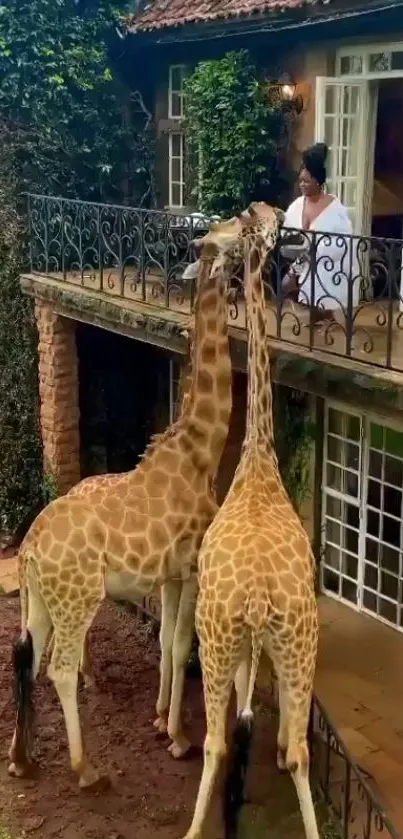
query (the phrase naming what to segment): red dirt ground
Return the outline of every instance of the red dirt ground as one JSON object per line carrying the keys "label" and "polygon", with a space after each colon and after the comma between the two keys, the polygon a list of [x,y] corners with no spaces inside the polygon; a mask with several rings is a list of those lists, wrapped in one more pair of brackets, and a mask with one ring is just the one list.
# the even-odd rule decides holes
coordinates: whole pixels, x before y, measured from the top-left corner
{"label": "red dirt ground", "polygon": [[[39,769],[35,779],[17,781],[7,775],[7,753],[12,733],[14,718],[11,690],[11,645],[19,630],[19,600],[0,596],[0,832],[6,828],[15,839],[27,836],[39,839],[178,839],[185,835],[190,823],[202,767],[201,752],[189,760],[177,762],[166,752],[167,741],[158,739],[152,725],[158,685],[158,644],[144,626],[133,617],[120,614],[112,606],[104,605],[91,629],[90,648],[97,687],[89,690],[80,689],[80,708],[89,753],[97,765],[106,768],[112,781],[111,790],[98,795],[79,792],[69,766],[65,730],[60,707],[53,687],[42,670],[35,689],[35,704],[37,711],[37,754]],[[262,839],[281,836],[296,839],[302,834],[294,791],[288,778],[280,776],[275,766],[275,721],[260,702],[252,765],[248,780],[248,795],[252,800],[244,809],[242,839]],[[193,743],[200,747],[204,737],[204,715],[200,680],[187,679],[186,720]],[[221,839],[218,796],[206,833],[206,839]]]}

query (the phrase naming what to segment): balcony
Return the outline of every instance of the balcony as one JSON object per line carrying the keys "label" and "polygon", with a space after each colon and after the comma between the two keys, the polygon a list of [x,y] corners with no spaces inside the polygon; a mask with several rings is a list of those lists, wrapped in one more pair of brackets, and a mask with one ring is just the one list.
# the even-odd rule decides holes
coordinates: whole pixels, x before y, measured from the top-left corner
{"label": "balcony", "polygon": [[[319,233],[306,234],[299,231],[284,231],[282,240],[265,272],[268,327],[273,344],[290,352],[357,368],[365,366],[403,374],[403,330],[402,265],[403,240],[386,239]],[[194,305],[195,280],[183,278],[184,270],[194,259],[193,240],[207,231],[209,220],[201,215],[186,216],[172,213],[34,195],[28,195],[30,274],[68,288],[113,299],[128,308],[139,306],[161,316],[180,320],[182,316],[188,317]],[[233,276],[229,290],[229,323],[237,337],[245,338],[246,316],[241,276]],[[283,280],[296,260],[306,280],[301,286],[298,299],[285,296]],[[332,319],[324,318],[322,309],[327,300],[332,310]]]}

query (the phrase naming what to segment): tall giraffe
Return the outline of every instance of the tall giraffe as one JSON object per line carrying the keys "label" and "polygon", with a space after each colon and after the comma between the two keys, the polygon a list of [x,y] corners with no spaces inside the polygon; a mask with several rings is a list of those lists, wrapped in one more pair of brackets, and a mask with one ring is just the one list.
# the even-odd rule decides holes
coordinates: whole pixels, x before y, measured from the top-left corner
{"label": "tall giraffe", "polygon": [[269,353],[262,269],[278,234],[278,213],[266,205],[254,204],[234,224],[234,231],[244,243],[246,296],[248,327],[248,394],[246,433],[241,456],[229,493],[204,538],[199,556],[199,591],[196,613],[196,626],[199,637],[207,722],[207,733],[204,749],[204,766],[193,821],[185,839],[200,839],[203,825],[220,759],[226,752],[225,733],[227,708],[234,678],[237,697],[237,720],[225,787],[224,816],[226,839],[235,839],[251,736],[253,694],[260,656],[263,649],[272,659],[279,682],[280,722],[278,736],[278,767],[290,771],[297,791],[307,839],[319,839],[308,774],[309,764],[307,732],[317,648],[318,623],[314,584],[314,564],[308,537],[288,497],[280,476],[274,443]]}
{"label": "tall giraffe", "polygon": [[17,700],[17,721],[10,753],[10,774],[23,776],[29,768],[32,687],[51,628],[55,637],[48,673],[55,685],[65,717],[72,766],[83,789],[106,781],[89,762],[83,748],[77,703],[77,682],[80,657],[85,671],[85,636],[106,594],[113,599],[137,600],[162,585],[161,669],[156,726],[167,731],[172,742],[169,748],[174,757],[181,757],[191,745],[183,734],[180,717],[185,669],[192,642],[197,584],[197,558],[202,538],[217,509],[212,487],[227,437],[232,403],[232,379],[228,340],[226,284],[233,257],[225,223],[213,225],[205,240],[197,240],[201,250],[192,353],[192,380],[178,420],[150,443],[136,470],[122,475],[98,476],[80,483],[74,491],[48,505],[36,519],[19,549],[22,631],[13,653]]}

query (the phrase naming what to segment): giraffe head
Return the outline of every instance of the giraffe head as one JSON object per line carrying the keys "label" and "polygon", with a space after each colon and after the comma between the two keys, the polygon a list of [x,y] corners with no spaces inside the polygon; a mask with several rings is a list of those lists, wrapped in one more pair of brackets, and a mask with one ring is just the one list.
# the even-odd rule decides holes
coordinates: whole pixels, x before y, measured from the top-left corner
{"label": "giraffe head", "polygon": [[212,275],[229,263],[235,267],[243,261],[246,255],[246,243],[252,243],[259,249],[263,249],[266,254],[274,247],[278,236],[279,229],[284,217],[282,211],[272,207],[263,202],[252,202],[246,210],[229,220],[212,223],[209,231],[205,236],[194,241],[194,246],[201,251],[200,259],[213,259]]}
{"label": "giraffe head", "polygon": [[244,240],[249,239],[251,243],[268,251],[272,250],[276,243],[278,237],[279,229],[284,219],[284,214],[282,210],[273,207],[263,202],[252,202],[247,209],[240,214],[240,219],[242,227],[242,235]]}

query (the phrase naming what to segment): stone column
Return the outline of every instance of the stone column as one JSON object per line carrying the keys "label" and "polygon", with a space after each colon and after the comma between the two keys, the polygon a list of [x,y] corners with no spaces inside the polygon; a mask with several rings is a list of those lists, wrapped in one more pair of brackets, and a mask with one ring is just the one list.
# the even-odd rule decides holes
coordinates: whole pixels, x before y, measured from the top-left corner
{"label": "stone column", "polygon": [[36,300],[35,311],[39,335],[39,373],[41,429],[43,445],[45,473],[53,476],[60,494],[64,494],[80,480],[79,398],[78,389],[78,363],[75,336],[76,325],[74,321],[64,318],[53,312],[50,305]]}

